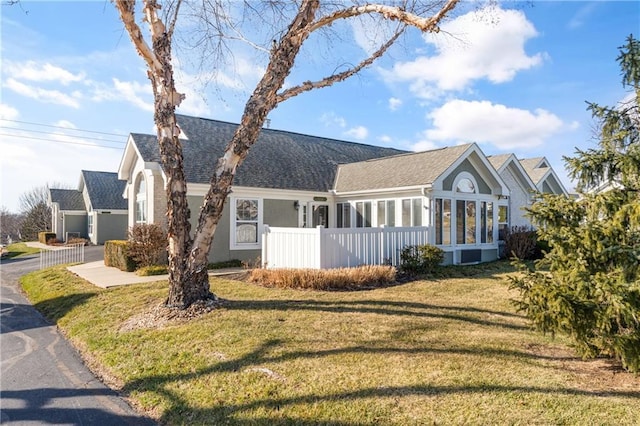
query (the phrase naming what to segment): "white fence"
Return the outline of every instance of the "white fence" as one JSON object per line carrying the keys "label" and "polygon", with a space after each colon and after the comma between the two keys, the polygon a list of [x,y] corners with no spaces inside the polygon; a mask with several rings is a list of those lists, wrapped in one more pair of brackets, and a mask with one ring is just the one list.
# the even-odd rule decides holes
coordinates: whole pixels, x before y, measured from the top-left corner
{"label": "white fence", "polygon": [[74,244],[63,246],[53,246],[51,250],[40,250],[40,269],[48,268],[49,267],[60,264],[73,263],[84,263],[84,244],[80,243],[81,244]]}
{"label": "white fence", "polygon": [[397,266],[400,261],[400,251],[407,245],[422,245],[428,243],[428,227],[352,228],[296,228],[270,227],[265,224],[262,243],[262,257],[263,267],[272,268],[300,268],[323,269],[369,265],[390,264]]}

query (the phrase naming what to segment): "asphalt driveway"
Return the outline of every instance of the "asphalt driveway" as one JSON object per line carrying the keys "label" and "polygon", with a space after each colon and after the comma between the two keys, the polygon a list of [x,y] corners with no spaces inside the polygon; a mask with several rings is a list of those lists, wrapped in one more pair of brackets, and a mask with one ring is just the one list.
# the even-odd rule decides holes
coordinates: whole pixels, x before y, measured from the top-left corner
{"label": "asphalt driveway", "polygon": [[[153,421],[132,409],[118,394],[107,387],[88,370],[73,347],[64,339],[55,326],[46,321],[21,293],[18,283],[19,276],[39,268],[38,255],[12,259],[2,259],[0,266],[0,423],[16,425],[53,424],[78,425],[154,425]],[[101,259],[103,255],[103,247],[86,247],[85,260],[89,262]]]}

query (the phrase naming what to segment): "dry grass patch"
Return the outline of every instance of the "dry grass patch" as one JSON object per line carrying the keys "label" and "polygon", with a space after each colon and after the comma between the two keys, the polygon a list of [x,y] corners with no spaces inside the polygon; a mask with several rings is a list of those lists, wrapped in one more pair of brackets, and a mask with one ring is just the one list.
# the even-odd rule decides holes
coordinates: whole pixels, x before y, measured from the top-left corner
{"label": "dry grass patch", "polygon": [[212,290],[225,301],[222,306],[186,322],[170,322],[162,328],[120,330],[133,317],[154,308],[166,298],[167,281],[97,290],[60,267],[28,275],[22,283],[30,298],[67,333],[76,346],[93,360],[92,366],[119,385],[120,391],[163,424],[351,425],[484,424],[537,425],[564,424],[640,425],[640,377],[619,370],[607,360],[584,361],[576,357],[561,335],[555,340],[530,331],[526,319],[514,312],[509,298],[514,297],[503,278],[512,271],[507,262],[486,268],[476,277],[452,277],[361,291],[326,292],[268,288],[220,278],[211,278]]}
{"label": "dry grass patch", "polygon": [[253,269],[248,276],[248,281],[267,287],[286,289],[325,290],[348,290],[369,289],[387,285],[396,282],[396,270],[392,266],[372,265],[349,268],[341,268],[325,270],[303,269]]}

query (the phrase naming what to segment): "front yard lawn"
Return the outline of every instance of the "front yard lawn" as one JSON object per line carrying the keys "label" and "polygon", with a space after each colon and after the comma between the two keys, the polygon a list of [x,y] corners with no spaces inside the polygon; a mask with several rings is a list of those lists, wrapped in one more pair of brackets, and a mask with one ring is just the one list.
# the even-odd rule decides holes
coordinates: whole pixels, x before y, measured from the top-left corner
{"label": "front yard lawn", "polygon": [[514,311],[509,299],[517,294],[509,292],[504,276],[513,271],[508,263],[499,263],[474,277],[443,277],[368,291],[329,292],[270,289],[238,281],[211,278],[211,289],[226,302],[223,307],[188,322],[168,324],[161,328],[122,328],[125,323],[160,304],[167,295],[167,281],[101,290],[59,267],[24,276],[22,285],[35,305],[59,326],[82,353],[90,366],[141,409],[166,424],[325,424],[329,425],[504,424],[589,424],[640,425],[640,377],[621,371],[615,363],[603,359],[586,361],[576,358],[563,337],[553,340],[530,331],[526,320]]}

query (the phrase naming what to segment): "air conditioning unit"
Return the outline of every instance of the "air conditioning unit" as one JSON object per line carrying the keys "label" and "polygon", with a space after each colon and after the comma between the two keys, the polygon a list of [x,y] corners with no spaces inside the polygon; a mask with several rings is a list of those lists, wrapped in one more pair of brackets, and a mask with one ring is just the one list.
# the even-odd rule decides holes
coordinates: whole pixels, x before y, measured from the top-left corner
{"label": "air conditioning unit", "polygon": [[65,237],[65,242],[67,242],[71,239],[77,238],[81,238],[81,237],[79,232],[66,232]]}

